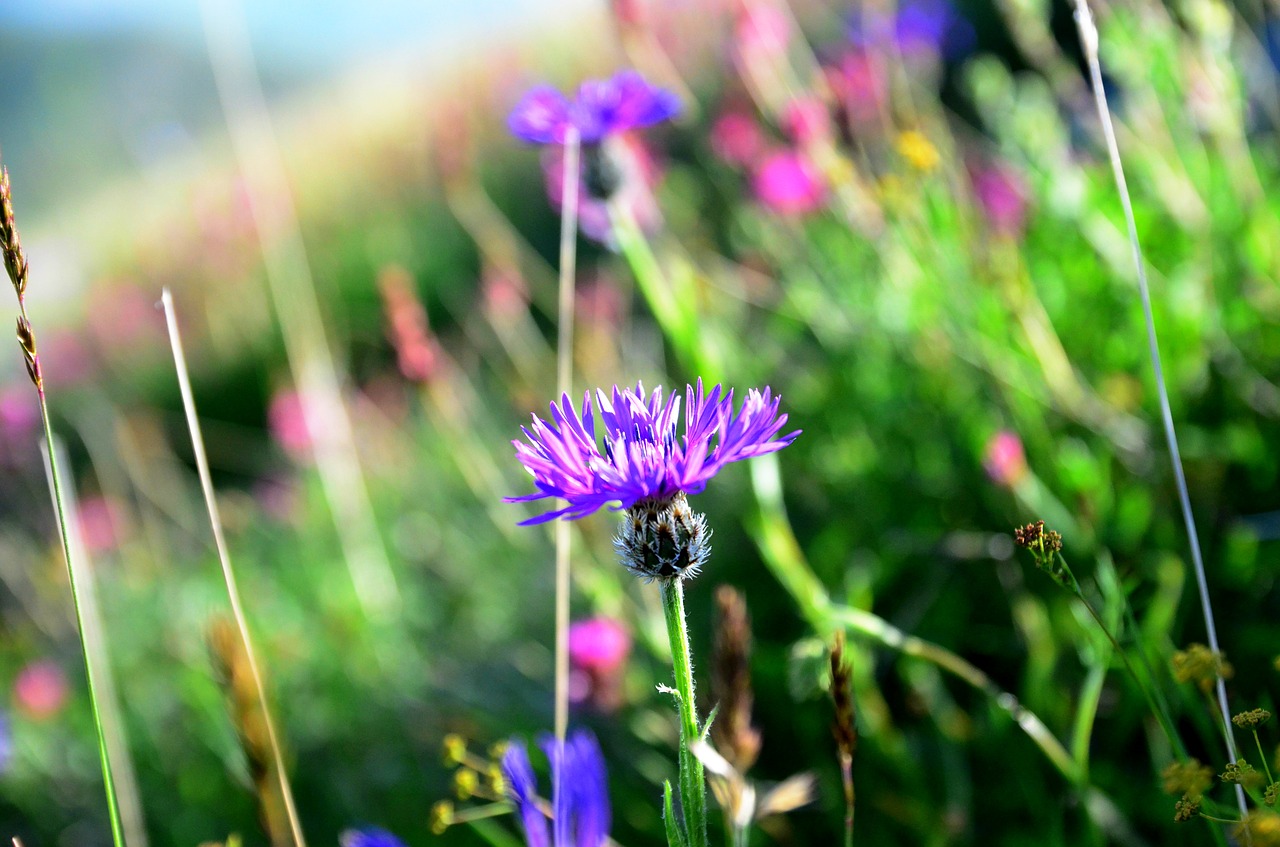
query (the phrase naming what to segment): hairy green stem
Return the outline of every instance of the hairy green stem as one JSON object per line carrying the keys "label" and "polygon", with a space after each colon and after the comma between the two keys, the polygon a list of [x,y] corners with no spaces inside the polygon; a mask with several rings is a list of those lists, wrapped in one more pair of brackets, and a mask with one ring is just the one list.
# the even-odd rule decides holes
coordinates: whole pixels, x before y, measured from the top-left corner
{"label": "hairy green stem", "polygon": [[682,579],[674,578],[660,581],[662,601],[672,656],[680,721],[679,778],[681,803],[683,811],[687,844],[691,847],[707,847],[706,820],[706,792],[704,767],[689,747],[700,735],[694,692],[693,672],[685,617]]}

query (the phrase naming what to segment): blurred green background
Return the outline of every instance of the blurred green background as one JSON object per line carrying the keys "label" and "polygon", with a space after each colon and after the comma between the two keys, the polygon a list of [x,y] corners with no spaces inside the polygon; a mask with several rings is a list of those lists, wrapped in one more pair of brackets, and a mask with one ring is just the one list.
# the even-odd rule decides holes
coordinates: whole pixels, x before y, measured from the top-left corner
{"label": "blurred green background", "polygon": [[[727,468],[695,501],[715,531],[712,565],[687,588],[703,713],[712,705],[713,587],[740,587],[753,614],[755,713],[764,748],[751,776],[765,783],[813,770],[820,792],[810,807],[763,823],[753,844],[836,844],[844,812],[822,657],[836,627],[849,624],[860,735],[856,844],[1201,844],[1212,838],[1203,821],[1177,825],[1159,774],[1173,757],[1139,691],[1085,612],[1013,548],[1012,527],[1041,517],[1065,536],[1065,554],[1126,649],[1147,655],[1191,753],[1220,772],[1226,756],[1211,704],[1167,671],[1172,652],[1206,640],[1159,414],[1129,246],[1068,8],[1029,0],[984,5],[679,2],[410,4],[173,4],[61,2],[0,7],[0,143],[32,268],[30,296],[56,429],[69,455],[135,783],[130,847],[194,845],[239,833],[247,844],[267,843],[238,701],[226,694],[208,633],[228,612],[157,299],[172,288],[227,532],[310,842],[331,845],[347,827],[383,825],[411,844],[517,844],[513,819],[432,833],[430,807],[455,793],[442,739],[460,732],[478,754],[509,736],[532,738],[552,725],[552,545],[547,529],[515,526],[532,512],[499,498],[529,491],[509,443],[554,396],[557,207],[546,186],[557,159],[507,136],[505,114],[532,83],[565,87],[632,66],[686,98],[680,121],[625,140],[626,202],[643,226],[666,295],[636,283],[634,260],[587,209],[579,249],[574,391],[617,383],[678,388],[700,376],[738,388],[771,385],[802,436],[771,463]],[[1275,705],[1280,507],[1280,162],[1275,11],[1204,0],[1098,5],[1104,66],[1151,281],[1164,364],[1237,710]],[[39,452],[36,403],[15,348],[0,372],[0,834],[39,845],[110,843],[80,650]],[[617,842],[661,843],[660,784],[674,775],[676,720],[658,685],[671,675],[655,586],[638,583],[611,559],[612,514],[574,523],[574,618],[610,617],[634,642],[615,678],[587,677],[573,720],[596,730],[609,764]],[[304,378],[336,387],[352,429],[309,430]],[[889,627],[941,647],[990,676],[980,691],[926,656],[903,654]],[[1034,712],[1070,754],[1070,777],[1010,718],[1003,690]],[[396,586],[389,604],[358,588],[389,572]],[[665,295],[696,317],[688,326],[662,322]]]}

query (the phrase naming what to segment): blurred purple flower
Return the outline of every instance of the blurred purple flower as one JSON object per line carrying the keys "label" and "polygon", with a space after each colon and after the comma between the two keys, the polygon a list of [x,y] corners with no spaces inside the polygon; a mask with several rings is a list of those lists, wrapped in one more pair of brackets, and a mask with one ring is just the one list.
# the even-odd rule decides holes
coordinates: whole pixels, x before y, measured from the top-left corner
{"label": "blurred purple flower", "polygon": [[995,232],[1007,235],[1016,235],[1022,232],[1026,218],[1027,200],[1022,181],[1015,172],[1001,165],[989,165],[976,168],[970,175],[975,196],[987,222]]}
{"label": "blurred purple flower", "polygon": [[926,55],[941,55],[949,59],[959,58],[972,50],[976,42],[976,34],[971,24],[959,14],[948,0],[908,0],[900,5],[896,14],[891,20],[877,15],[870,15],[851,24],[849,31],[851,41],[860,46],[870,46],[891,37],[901,52],[908,58]]}
{"label": "blurred purple flower", "polygon": [[[628,210],[632,218],[644,233],[652,233],[660,228],[663,219],[653,191],[661,176],[660,168],[643,142],[635,137],[623,136],[609,140],[609,165],[615,169],[618,180],[611,199]],[[595,241],[610,247],[614,246],[613,225],[607,200],[593,196],[587,187],[587,179],[580,179],[578,195],[578,223],[583,234]],[[560,210],[563,204],[564,186],[564,152],[560,148],[546,151],[543,161],[544,182],[548,196],[554,208]]]}
{"label": "blurred purple flower", "polygon": [[339,837],[341,847],[405,847],[403,841],[387,830],[375,827],[365,827],[358,829],[352,829],[343,831]]}
{"label": "blurred purple flower", "polygon": [[1023,445],[1017,434],[1007,430],[1001,430],[991,437],[986,447],[984,461],[984,469],[992,481],[1006,488],[1011,488],[1021,481],[1027,472],[1027,465]]}
{"label": "blurred purple flower", "polygon": [[753,179],[753,191],[758,201],[770,210],[783,215],[802,215],[819,209],[825,201],[826,190],[818,169],[801,153],[790,150],[782,150],[769,154],[758,166]]}
{"label": "blurred purple flower", "polygon": [[8,771],[13,758],[14,750],[14,744],[12,734],[12,724],[11,719],[7,711],[0,710],[0,776]]}
{"label": "blurred purple flower", "polygon": [[642,500],[670,501],[679,493],[697,494],[725,464],[781,450],[793,441],[800,431],[778,436],[788,417],[779,413],[780,399],[769,390],[750,389],[736,414],[733,409],[733,391],[724,392],[718,384],[706,395],[700,379],[696,387],[686,386],[684,435],[677,435],[681,399],[673,391],[664,402],[661,387],[647,398],[641,383],[634,388],[613,388],[611,400],[601,389],[595,392],[605,430],[603,452],[597,443],[595,415],[589,391],[579,411],[566,394],[551,409],[551,424],[534,415],[531,428],[522,428],[528,443],[513,441],[517,458],[534,478],[537,494],[503,498],[507,502],[525,502],[557,497],[569,501],[566,506],[523,521],[521,525],[538,524],[558,518],[579,519],[615,502],[614,510],[628,509]]}
{"label": "blurred purple flower", "polygon": [[611,820],[606,771],[603,755],[594,737],[588,731],[576,730],[561,745],[553,738],[544,738],[541,745],[551,764],[553,790],[552,807],[552,836],[549,841],[547,824],[539,804],[534,776],[524,743],[512,741],[503,757],[501,766],[509,797],[515,805],[524,830],[528,847],[599,847],[606,842]]}
{"label": "blurred purple flower", "polygon": [[530,90],[513,110],[508,119],[509,131],[523,140],[538,144],[565,144],[569,128],[576,128],[582,144],[597,144],[609,137],[629,130],[648,126],[673,118],[680,110],[680,102],[674,93],[648,83],[637,71],[620,71],[608,80],[589,80],[580,86],[572,101],[551,86],[541,85]]}

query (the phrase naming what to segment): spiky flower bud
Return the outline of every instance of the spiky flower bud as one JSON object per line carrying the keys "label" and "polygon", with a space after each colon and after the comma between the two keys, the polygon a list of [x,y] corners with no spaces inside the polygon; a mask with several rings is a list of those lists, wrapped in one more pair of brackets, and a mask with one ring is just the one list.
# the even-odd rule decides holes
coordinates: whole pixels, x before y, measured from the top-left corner
{"label": "spiky flower bud", "polygon": [[706,524],[705,517],[690,508],[682,491],[669,500],[645,499],[628,509],[614,539],[614,547],[621,563],[637,576],[650,581],[657,579],[685,579],[696,576],[709,557],[711,531]]}

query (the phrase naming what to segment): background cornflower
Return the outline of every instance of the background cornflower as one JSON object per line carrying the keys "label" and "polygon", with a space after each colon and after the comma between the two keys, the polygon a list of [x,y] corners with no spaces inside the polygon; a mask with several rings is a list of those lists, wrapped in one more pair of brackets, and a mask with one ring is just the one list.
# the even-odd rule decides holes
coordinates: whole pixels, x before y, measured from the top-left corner
{"label": "background cornflower", "polygon": [[[778,451],[792,442],[799,430],[779,437],[788,415],[779,413],[780,397],[773,396],[770,388],[749,390],[735,413],[732,390],[724,391],[718,383],[706,394],[700,379],[696,387],[686,386],[683,436],[679,432],[681,398],[674,391],[664,399],[661,386],[646,397],[642,383],[633,388],[613,388],[611,396],[598,389],[594,405],[588,391],[580,408],[575,408],[567,395],[551,407],[550,423],[534,415],[531,427],[522,428],[528,442],[513,441],[519,461],[533,477],[538,493],[504,498],[506,502],[527,502],[550,498],[563,498],[567,505],[523,521],[522,525],[539,524],[556,518],[579,519],[615,502],[615,509],[629,509],[644,500],[671,501],[678,494],[698,494],[726,464]],[[595,406],[603,426],[602,445],[597,442]]]}

